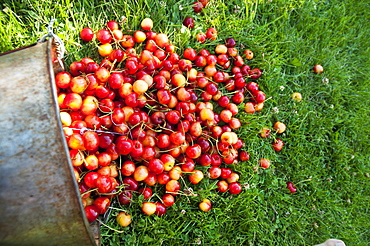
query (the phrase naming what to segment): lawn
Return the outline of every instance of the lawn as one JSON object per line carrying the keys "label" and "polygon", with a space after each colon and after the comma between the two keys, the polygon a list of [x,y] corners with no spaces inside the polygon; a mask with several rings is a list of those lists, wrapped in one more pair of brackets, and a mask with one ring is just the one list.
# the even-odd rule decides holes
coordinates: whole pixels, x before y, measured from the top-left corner
{"label": "lawn", "polygon": [[[179,55],[186,47],[212,49],[227,38],[233,36],[241,50],[248,48],[254,51],[255,57],[248,65],[263,69],[263,74],[258,83],[268,98],[262,111],[252,115],[245,113],[241,104],[238,116],[244,124],[237,131],[251,157],[247,161],[231,167],[240,174],[244,190],[238,195],[220,194],[214,191],[214,180],[205,180],[193,189],[199,196],[183,196],[161,217],[143,215],[139,207],[140,199],[124,208],[132,214],[133,222],[129,227],[120,228],[115,221],[116,209],[111,211],[106,223],[109,227],[101,226],[102,245],[312,245],[320,243],[329,238],[338,238],[350,246],[370,245],[370,163],[370,109],[370,47],[370,2],[350,0],[287,0],[273,1],[252,0],[235,1],[210,0],[208,6],[200,13],[195,14],[191,6],[192,1],[152,1],[147,0],[77,1],[15,1],[1,0],[0,5],[0,52],[15,49],[35,42],[46,33],[46,26],[52,18],[56,19],[53,31],[64,41],[67,52],[65,59],[67,65],[86,56],[101,59],[96,55],[96,43],[84,44],[79,37],[79,31],[87,25],[97,31],[111,19],[120,22],[124,30],[137,30],[143,17],[153,18],[155,31],[167,33],[172,42],[177,46]],[[285,142],[284,149],[278,153],[271,148],[272,138],[261,138],[258,134],[262,126],[271,128],[275,121],[282,121],[288,126],[285,133],[272,136],[280,138]],[[212,26],[220,32],[216,41],[200,44],[194,39],[196,32],[203,31]],[[198,204],[203,197],[213,201],[213,208],[208,213],[198,210]],[[260,158],[269,158],[272,162],[270,169],[255,168]],[[195,28],[190,30],[181,25],[186,16],[192,16],[195,20]],[[287,181],[293,182],[297,188],[297,192],[291,195],[286,188]],[[324,73],[314,74],[311,69],[316,63],[324,66]],[[301,102],[292,101],[291,96],[292,92],[299,92],[304,96]]]}

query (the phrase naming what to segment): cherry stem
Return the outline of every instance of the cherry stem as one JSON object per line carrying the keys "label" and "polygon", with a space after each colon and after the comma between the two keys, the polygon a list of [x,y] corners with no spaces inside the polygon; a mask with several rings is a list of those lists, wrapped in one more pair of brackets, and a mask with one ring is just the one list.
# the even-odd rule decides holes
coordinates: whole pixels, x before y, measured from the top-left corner
{"label": "cherry stem", "polygon": [[125,231],[120,231],[109,226],[100,220],[98,219],[96,219],[99,223],[112,230],[118,233],[122,233]]}

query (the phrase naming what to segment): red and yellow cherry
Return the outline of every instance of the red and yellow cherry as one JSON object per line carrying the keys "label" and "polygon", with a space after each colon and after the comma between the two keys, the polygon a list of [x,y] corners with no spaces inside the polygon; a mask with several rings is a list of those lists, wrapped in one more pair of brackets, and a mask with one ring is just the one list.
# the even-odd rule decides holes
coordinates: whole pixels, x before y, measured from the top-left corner
{"label": "red and yellow cherry", "polygon": [[200,170],[194,170],[188,177],[189,181],[193,184],[198,184],[202,179],[203,181],[204,176],[203,172]]}
{"label": "red and yellow cherry", "polygon": [[266,138],[270,136],[271,130],[269,128],[265,127],[263,127],[260,132],[259,135],[264,138]]}
{"label": "red and yellow cherry", "polygon": [[103,57],[107,57],[112,53],[113,49],[112,45],[110,43],[106,43],[98,46],[98,50],[99,54]]}
{"label": "red and yellow cherry", "polygon": [[274,150],[279,151],[281,151],[284,145],[283,141],[281,139],[277,139],[273,141],[272,145],[274,149]]}
{"label": "red and yellow cherry", "polygon": [[149,171],[154,172],[152,173],[158,174],[162,173],[164,170],[164,163],[159,159],[154,158],[149,161],[148,166]]}
{"label": "red and yellow cherry", "polygon": [[133,35],[134,41],[137,43],[141,43],[145,41],[147,37],[146,36],[145,32],[138,30],[139,31],[135,31]]}
{"label": "red and yellow cherry", "polygon": [[104,214],[108,209],[111,203],[109,198],[106,196],[100,196],[102,197],[98,197],[94,200],[93,205],[96,207],[99,214]]}
{"label": "red and yellow cherry", "polygon": [[224,193],[222,192],[226,192],[229,188],[229,183],[228,185],[227,181],[223,180],[219,180],[216,185],[217,185],[217,189],[218,191]]}
{"label": "red and yellow cherry", "polygon": [[271,163],[271,162],[270,160],[265,158],[261,158],[259,161],[259,164],[261,168],[266,169],[270,167]]}
{"label": "red and yellow cherry", "polygon": [[319,74],[323,72],[324,70],[323,66],[319,64],[315,64],[317,65],[314,65],[313,69],[314,73]]}
{"label": "red and yellow cherry", "polygon": [[179,190],[180,190],[181,187],[179,182],[176,180],[171,180],[167,182],[165,186],[166,191],[172,194],[173,195],[177,195]]}
{"label": "red and yellow cherry", "polygon": [[248,102],[246,103],[245,103],[244,107],[244,111],[249,114],[252,114],[256,112],[256,108],[255,110],[254,105],[252,102]]}
{"label": "red and yellow cherry", "polygon": [[239,160],[242,161],[248,161],[250,157],[249,153],[247,151],[243,150],[244,151],[240,151],[238,157],[239,155]]}
{"label": "red and yellow cherry", "polygon": [[155,213],[156,211],[156,203],[152,202],[145,202],[143,203],[141,208],[143,213],[147,215],[151,215]]}
{"label": "red and yellow cherry", "polygon": [[206,41],[207,37],[205,33],[197,33],[196,36],[196,40],[201,43],[204,43]]}
{"label": "red and yellow cherry", "polygon": [[221,175],[221,168],[218,166],[213,166],[208,170],[208,174],[209,178],[214,179],[216,179],[220,177]]}
{"label": "red and yellow cherry", "polygon": [[208,28],[206,32],[206,36],[208,40],[209,39],[212,41],[217,39],[218,32],[217,32],[216,28],[212,27],[210,28]]}
{"label": "red and yellow cherry", "polygon": [[112,36],[110,32],[111,31],[109,31],[105,29],[101,29],[96,33],[96,37],[101,44],[105,44],[113,42],[112,41]]}
{"label": "red and yellow cherry", "polygon": [[90,170],[94,170],[98,169],[99,166],[98,159],[95,155],[90,155],[86,156],[84,161],[84,165],[86,168],[86,169]]}
{"label": "red and yellow cherry", "polygon": [[168,36],[164,33],[157,33],[157,34],[154,39],[157,45],[162,48],[167,46],[169,45],[169,41]]}
{"label": "red and yellow cherry", "polygon": [[199,206],[200,210],[204,211],[205,212],[209,211],[212,208],[212,204],[210,200],[208,199],[203,199],[202,202],[199,203]]}
{"label": "red and yellow cherry", "polygon": [[175,200],[174,196],[168,193],[166,195],[165,193],[162,197],[162,201],[165,206],[168,207],[172,206],[175,202]]}
{"label": "red and yellow cherry", "polygon": [[149,171],[147,167],[143,165],[141,166],[136,167],[136,168],[133,174],[134,179],[139,182],[139,181],[143,181],[144,179],[148,177],[149,173]]}
{"label": "red and yellow cherry", "polygon": [[118,215],[117,214],[116,220],[119,225],[123,227],[126,227],[130,225],[132,221],[131,215],[129,213],[121,211]]}
{"label": "red and yellow cherry", "polygon": [[183,173],[181,167],[179,166],[174,166],[168,173],[169,177],[173,180],[179,180],[181,177]]}
{"label": "red and yellow cherry", "polygon": [[274,128],[277,133],[281,133],[285,132],[286,128],[286,125],[283,123],[279,121],[278,121],[274,123]]}
{"label": "red and yellow cherry", "polygon": [[238,173],[234,172],[233,171],[230,175],[230,177],[225,180],[229,183],[229,187],[231,183],[236,182],[238,181],[240,177]]}
{"label": "red and yellow cherry", "polygon": [[141,24],[140,24],[142,29],[148,31],[152,29],[153,27],[153,22],[150,18],[146,18],[142,20]]}
{"label": "red and yellow cherry", "polygon": [[79,94],[75,93],[67,93],[63,101],[63,104],[67,107],[73,111],[76,111],[80,109],[82,105],[83,101],[81,96]]}
{"label": "red and yellow cherry", "polygon": [[189,158],[193,159],[197,159],[201,155],[202,151],[200,145],[196,144],[195,144],[191,146],[189,146],[186,150],[186,154]]}
{"label": "red and yellow cherry", "polygon": [[249,60],[253,59],[254,55],[254,54],[251,50],[247,49],[248,50],[244,50],[243,53],[246,59]]}

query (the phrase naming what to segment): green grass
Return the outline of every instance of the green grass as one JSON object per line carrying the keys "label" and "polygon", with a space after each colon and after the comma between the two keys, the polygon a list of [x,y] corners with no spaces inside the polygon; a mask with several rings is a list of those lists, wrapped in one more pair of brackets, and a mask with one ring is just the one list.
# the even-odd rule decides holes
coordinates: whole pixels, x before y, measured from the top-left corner
{"label": "green grass", "polygon": [[[219,195],[210,190],[214,188],[214,182],[206,180],[194,189],[198,197],[182,196],[163,218],[142,215],[137,202],[125,208],[132,213],[133,223],[119,233],[102,226],[102,245],[279,245],[314,245],[331,238],[341,239],[348,245],[368,245],[370,241],[369,205],[370,201],[370,154],[369,127],[370,111],[369,51],[370,43],[370,5],[369,1],[341,0],[327,1],[323,0],[237,1],[210,0],[209,6],[200,14],[194,14],[191,8],[191,1],[151,1],[147,0],[125,1],[23,1],[19,2],[3,0],[0,6],[0,53],[36,42],[45,32],[50,19],[57,18],[53,31],[64,40],[68,53],[65,58],[66,64],[97,52],[93,43],[80,47],[79,30],[88,25],[97,31],[109,20],[121,21],[123,16],[128,20],[123,24],[126,29],[135,30],[143,18],[150,17],[155,21],[154,29],[158,32],[166,32],[181,51],[187,47],[214,49],[214,45],[231,36],[241,45],[254,51],[255,57],[249,65],[263,69],[264,73],[258,82],[269,98],[262,112],[252,116],[240,111],[239,116],[244,124],[238,132],[246,143],[245,149],[251,153],[251,159],[232,168],[241,174],[241,183],[249,186],[238,196]],[[257,136],[259,129],[265,126],[271,127],[276,120],[284,122],[288,128],[286,133],[277,136],[286,142],[285,148],[278,154],[270,148],[271,139],[263,139]],[[195,42],[194,35],[200,30],[204,31],[212,25],[219,30],[219,39],[213,43],[201,45]],[[252,170],[261,156],[273,160],[272,168],[265,170]],[[197,205],[202,198],[209,198],[215,207],[207,213],[199,211]],[[195,29],[191,31],[180,26],[186,16],[193,16],[196,21]],[[287,180],[295,183],[298,191],[290,195],[285,187]],[[303,102],[293,102],[289,95],[297,91],[303,94]],[[325,70],[323,74],[313,74],[311,68],[317,63],[322,64]],[[120,231],[113,218],[117,211],[113,210],[107,224]]]}

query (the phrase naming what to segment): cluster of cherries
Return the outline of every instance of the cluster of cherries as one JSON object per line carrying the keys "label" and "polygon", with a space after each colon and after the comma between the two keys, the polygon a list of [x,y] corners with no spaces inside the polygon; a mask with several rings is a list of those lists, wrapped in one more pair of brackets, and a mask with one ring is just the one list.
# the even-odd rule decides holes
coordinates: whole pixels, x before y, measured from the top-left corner
{"label": "cluster of cherries", "polygon": [[[263,74],[259,68],[252,69],[245,63],[253,57],[253,52],[248,49],[239,55],[234,38],[227,38],[226,43],[215,46],[214,52],[204,49],[197,51],[192,48],[185,49],[180,57],[166,35],[152,31],[153,23],[148,17],[141,22],[141,29],[129,34],[124,34],[116,21],[108,21],[106,29],[100,29],[95,33],[88,27],[79,32],[81,39],[88,42],[96,38],[99,43],[98,50],[103,59],[98,63],[89,57],[71,63],[68,71],[57,73],[55,79],[58,90],[60,114],[71,159],[79,186],[85,211],[90,223],[106,212],[114,198],[123,206],[135,201],[135,196],[142,195],[144,200],[141,208],[144,213],[162,215],[166,213],[167,208],[174,204],[176,196],[195,194],[186,189],[201,182],[204,178],[217,179],[217,191],[238,194],[242,191],[242,186],[238,181],[240,175],[232,170],[232,166],[241,161],[247,161],[249,156],[235,130],[240,129],[242,122],[236,117],[240,107],[249,113],[262,110],[266,96],[259,88],[255,81]],[[120,225],[127,226],[131,221],[130,214],[121,211],[116,219]],[[211,202],[205,198],[200,204],[201,210],[208,211],[211,207]],[[217,39],[217,32],[214,28],[207,35],[207,39]]]}

